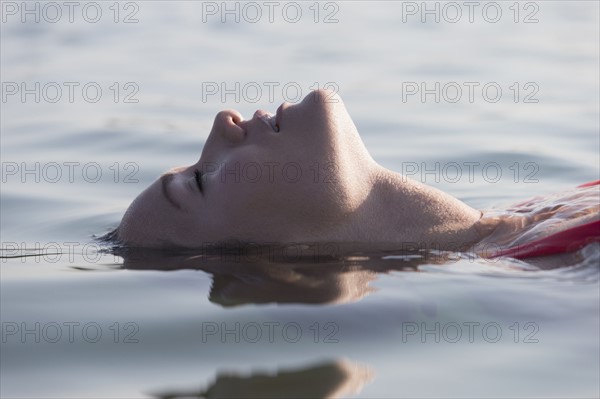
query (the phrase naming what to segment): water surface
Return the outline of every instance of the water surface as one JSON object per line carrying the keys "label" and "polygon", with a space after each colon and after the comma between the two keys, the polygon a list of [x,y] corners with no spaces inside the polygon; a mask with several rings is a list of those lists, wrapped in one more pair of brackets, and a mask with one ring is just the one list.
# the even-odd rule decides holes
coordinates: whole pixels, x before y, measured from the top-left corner
{"label": "water surface", "polygon": [[[276,16],[273,22],[233,22],[205,16],[202,2],[139,1],[134,8],[122,8],[119,21],[134,10],[138,23],[116,23],[109,3],[102,3],[103,18],[91,24],[76,14],[73,24],[64,19],[54,23],[10,16],[1,24],[2,81],[30,84],[56,82],[97,83],[104,93],[96,103],[86,101],[77,89],[73,103],[65,95],[58,102],[8,96],[2,105],[1,271],[2,362],[0,392],[3,397],[156,397],[205,395],[211,397],[357,396],[362,397],[599,397],[599,246],[590,245],[551,271],[508,259],[491,262],[460,254],[361,253],[339,257],[330,246],[315,253],[293,245],[281,256],[231,253],[191,257],[150,254],[128,258],[100,252],[92,236],[114,229],[131,200],[166,168],[196,162],[216,113],[232,107],[249,117],[258,107],[273,111],[282,101],[294,98],[281,87],[300,87],[302,93],[329,83],[337,87],[370,152],[379,163],[451,193],[478,209],[501,208],[531,196],[560,191],[599,177],[599,27],[597,2],[537,1],[536,23],[515,23],[508,3],[500,2],[503,18],[492,24],[476,13],[474,22],[420,21],[420,15],[403,17],[403,2],[339,2],[331,9],[321,2],[317,24],[308,3],[302,3],[303,16],[296,24]],[[464,92],[460,102],[406,95],[407,84],[434,85],[499,84],[503,93],[497,102],[486,101],[479,90],[471,102]],[[279,85],[271,99],[265,90],[256,101],[250,92],[238,99],[206,94],[210,84]],[[323,23],[324,15],[334,9],[338,23]],[[520,3],[520,21],[533,10]],[[502,174],[497,178],[486,167],[498,165]],[[445,166],[452,163],[461,167],[459,176]],[[514,82],[521,91],[518,102],[514,96]],[[117,103],[112,84],[120,89]]]}

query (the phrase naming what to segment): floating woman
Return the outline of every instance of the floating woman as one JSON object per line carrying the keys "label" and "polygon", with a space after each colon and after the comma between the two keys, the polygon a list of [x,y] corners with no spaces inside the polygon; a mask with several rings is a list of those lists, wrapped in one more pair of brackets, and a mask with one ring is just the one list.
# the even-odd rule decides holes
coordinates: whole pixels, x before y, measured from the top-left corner
{"label": "floating woman", "polygon": [[592,242],[600,241],[600,184],[592,182],[559,195],[535,198],[503,211],[481,212],[446,193],[383,167],[373,160],[364,145],[340,97],[326,90],[315,90],[297,104],[282,103],[275,116],[259,109],[248,121],[233,109],[219,112],[198,161],[192,165],[170,169],[139,195],[128,208],[120,224],[111,236],[116,242],[129,247],[160,248],[198,248],[230,241],[256,244],[333,242],[382,249],[406,248],[408,243],[420,249],[462,251],[475,248],[483,257],[506,256],[521,258],[574,251]]}

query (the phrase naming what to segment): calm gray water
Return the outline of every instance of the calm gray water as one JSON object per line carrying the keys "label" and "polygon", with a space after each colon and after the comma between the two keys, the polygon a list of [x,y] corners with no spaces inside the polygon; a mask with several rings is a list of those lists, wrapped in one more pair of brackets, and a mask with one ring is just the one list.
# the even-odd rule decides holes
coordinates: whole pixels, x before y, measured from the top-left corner
{"label": "calm gray water", "polygon": [[505,206],[530,196],[559,191],[599,177],[599,4],[592,1],[479,2],[471,12],[463,3],[427,2],[428,10],[439,9],[439,22],[417,2],[276,2],[270,16],[266,3],[173,1],[81,2],[72,7],[35,2],[18,2],[2,1],[1,48],[2,95],[1,112],[1,309],[0,396],[5,397],[338,397],[598,397],[600,393],[599,296],[599,245],[590,245],[574,256],[569,266],[548,270],[509,260],[490,262],[459,254],[405,256],[399,252],[336,257],[336,248],[293,248],[265,255],[224,253],[194,258],[141,253],[128,258],[100,253],[93,237],[115,227],[132,199],[166,169],[197,161],[216,112],[233,107],[248,117],[259,107],[272,111],[283,101],[294,102],[314,88],[327,86],[339,91],[373,157],[383,165],[440,188],[481,209]]}

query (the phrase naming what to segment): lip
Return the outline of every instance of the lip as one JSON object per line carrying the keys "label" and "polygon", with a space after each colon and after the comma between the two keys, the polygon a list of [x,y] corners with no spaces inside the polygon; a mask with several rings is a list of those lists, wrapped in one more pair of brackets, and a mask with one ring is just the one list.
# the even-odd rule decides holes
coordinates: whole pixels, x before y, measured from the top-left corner
{"label": "lip", "polygon": [[269,115],[270,113],[262,109],[259,109],[254,113],[253,118],[259,118],[265,115]]}
{"label": "lip", "polygon": [[276,113],[276,123],[279,128],[279,129],[281,133],[282,127],[282,116],[284,105],[286,103],[283,103],[277,108]]}
{"label": "lip", "polygon": [[[283,111],[284,111],[284,107],[285,103],[282,103],[277,109],[275,115],[275,121],[278,127],[280,132],[282,128],[281,124]],[[260,119],[265,116],[271,116],[273,115],[269,112],[262,109],[258,109],[253,115],[253,119]]]}

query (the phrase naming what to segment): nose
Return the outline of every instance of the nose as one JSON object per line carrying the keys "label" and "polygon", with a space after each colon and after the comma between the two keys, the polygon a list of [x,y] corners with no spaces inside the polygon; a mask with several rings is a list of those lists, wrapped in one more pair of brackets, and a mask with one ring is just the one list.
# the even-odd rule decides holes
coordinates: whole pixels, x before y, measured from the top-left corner
{"label": "nose", "polygon": [[236,143],[240,142],[244,139],[246,132],[241,126],[243,119],[240,113],[234,110],[225,110],[220,112],[216,115],[213,127],[214,133],[232,143]]}

